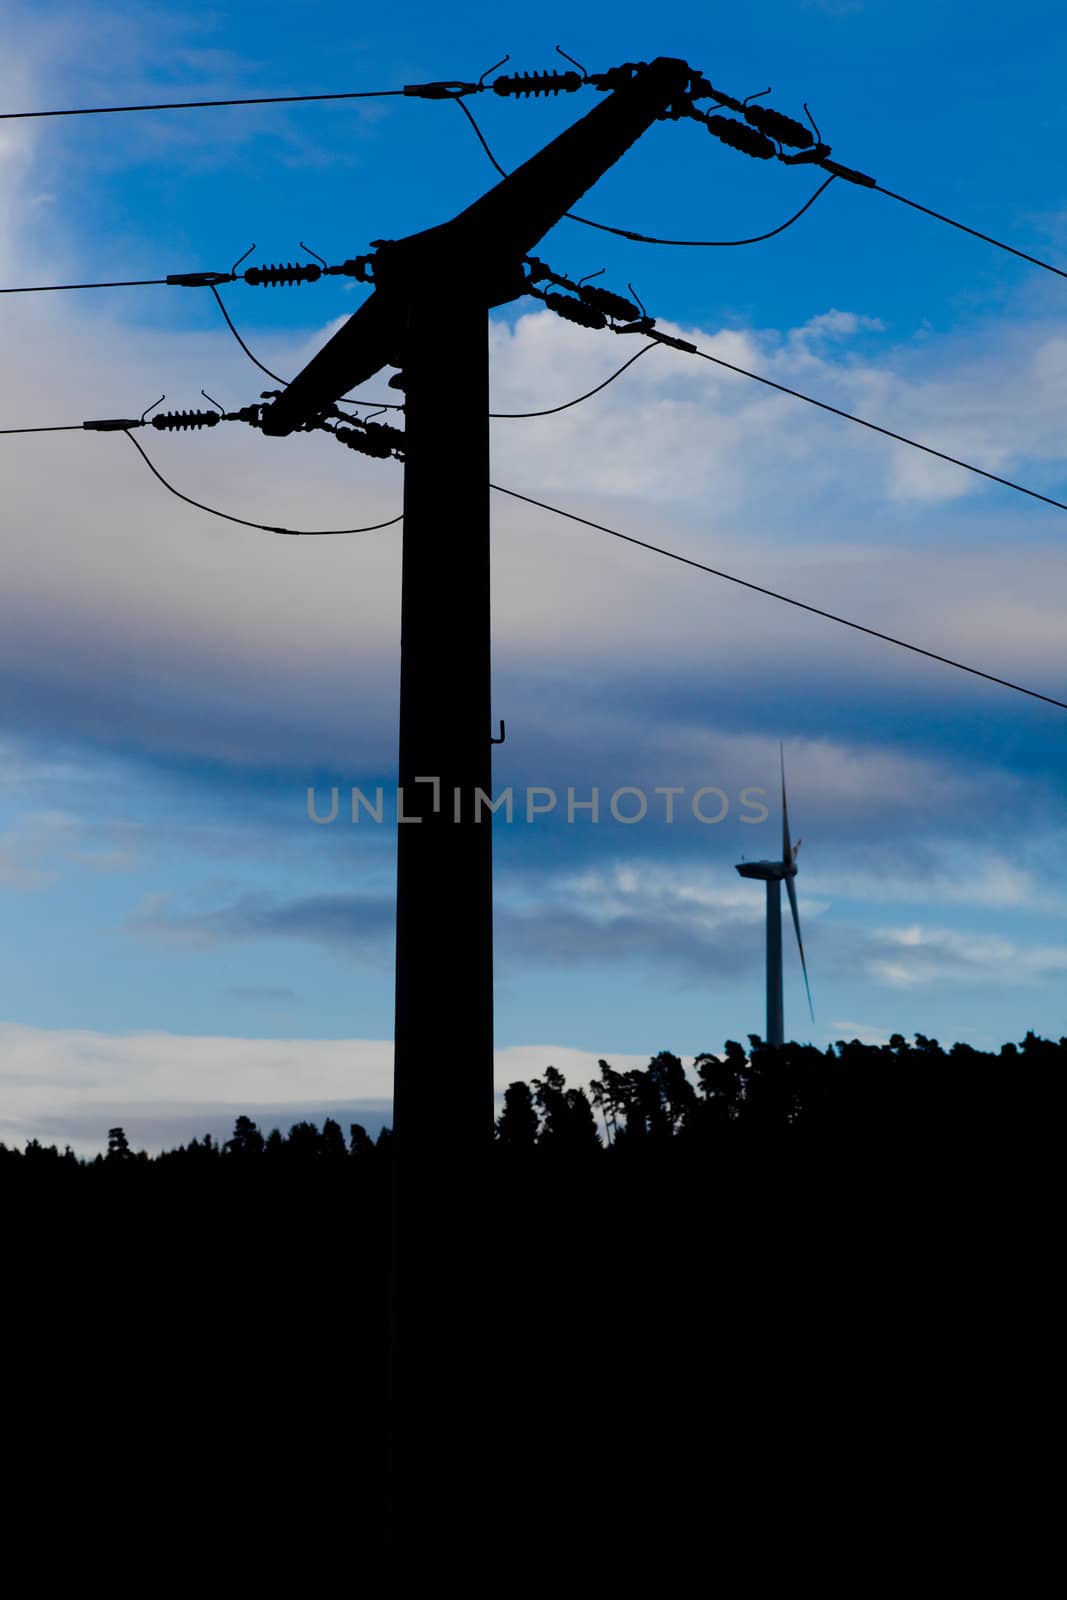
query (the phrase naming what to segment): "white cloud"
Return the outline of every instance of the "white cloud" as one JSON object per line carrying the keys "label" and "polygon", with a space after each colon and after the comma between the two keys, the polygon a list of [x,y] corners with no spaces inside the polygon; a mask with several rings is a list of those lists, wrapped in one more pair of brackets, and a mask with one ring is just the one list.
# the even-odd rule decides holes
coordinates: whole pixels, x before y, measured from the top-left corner
{"label": "white cloud", "polygon": [[[974,844],[966,846],[943,839],[910,842],[899,858],[896,843],[888,840],[882,849],[867,846],[848,851],[844,861],[838,851],[812,863],[807,880],[813,892],[835,899],[846,899],[872,904],[931,904],[1026,910],[1043,914],[1061,913],[1065,906],[1063,891],[1049,882],[1047,874]],[[1055,837],[1046,837],[1036,851],[1031,844],[1027,851],[1028,861],[1059,844]]]}
{"label": "white cloud", "polygon": [[878,1028],[864,1023],[850,1021],[838,1020],[830,1022],[830,1032],[833,1040],[843,1039],[848,1041],[857,1040],[863,1044],[878,1046],[888,1044],[890,1035]]}
{"label": "white cloud", "polygon": [[[282,1127],[309,1114],[338,1116],[347,1133],[347,1121],[390,1119],[393,1046],[389,1040],[219,1037],[150,1032],[113,1034],[83,1030],[48,1030],[0,1022],[0,1140],[18,1145],[30,1138],[72,1146],[78,1154],[93,1154],[105,1147],[108,1127],[123,1125],[133,1146],[154,1150],[182,1143],[245,1112],[265,1127]],[[598,1053],[556,1044],[503,1046],[495,1054],[494,1083],[498,1098],[510,1082],[539,1076],[550,1063],[560,1068],[571,1085],[586,1084],[597,1072]],[[619,1071],[647,1065],[647,1057],[610,1055]]]}
{"label": "white cloud", "polygon": [[1026,947],[994,934],[972,934],[950,929],[913,924],[902,928],[883,928],[870,940],[872,952],[865,962],[871,974],[892,988],[903,989],[947,982],[993,986],[1031,984],[1067,971],[1067,946]]}
{"label": "white cloud", "polygon": [[[278,745],[320,755],[346,733],[349,747],[391,749],[399,625],[400,529],[346,539],[290,540],[218,523],[166,495],[121,436],[66,434],[0,442],[5,535],[0,673],[19,674],[25,704],[39,696],[81,734],[125,738],[147,750],[243,763]],[[1054,692],[1063,634],[1057,605],[1058,555],[1043,546],[1047,515],[1035,508],[1035,542],[986,545],[964,563],[922,523],[894,526],[885,495],[956,496],[945,467],[900,466],[901,447],[839,431],[844,426],[706,365],[658,349],[577,413],[493,426],[493,478],[783,593]],[[498,670],[661,672],[669,660],[706,679],[847,672],[870,691],[914,681],[948,689],[954,677],[942,668],[503,497],[493,498],[494,626]],[[201,383],[229,404],[251,399],[261,382],[226,335],[131,331],[99,314],[37,305],[0,331],[0,350],[27,378],[0,403],[10,423],[135,411],[164,386],[176,407],[198,404]],[[269,441],[235,424],[196,435],[141,435],[153,459],[178,488],[240,516],[293,526],[343,526],[392,517],[400,507],[402,472],[397,463],[361,461],[323,437]],[[539,312],[493,326],[494,404],[506,410],[554,403],[604,378],[631,348]],[[877,413],[931,404],[923,386],[839,362],[831,352],[804,381],[835,404],[871,400]],[[792,360],[788,344],[753,333],[682,330],[771,377]],[[1021,439],[1010,382],[992,370],[979,435]],[[272,334],[262,345],[281,370],[296,370],[312,342]],[[941,398],[957,429],[969,373]],[[858,538],[841,542],[842,507],[854,506]],[[859,314],[829,313],[835,325]]]}
{"label": "white cloud", "polygon": [[600,923],[627,917],[661,917],[665,921],[709,932],[719,929],[724,921],[762,919],[764,899],[739,879],[726,878],[720,867],[699,873],[691,866],[681,869],[615,861],[608,869],[588,869],[573,875],[559,875],[544,885],[544,893],[560,907],[577,905],[591,922]]}

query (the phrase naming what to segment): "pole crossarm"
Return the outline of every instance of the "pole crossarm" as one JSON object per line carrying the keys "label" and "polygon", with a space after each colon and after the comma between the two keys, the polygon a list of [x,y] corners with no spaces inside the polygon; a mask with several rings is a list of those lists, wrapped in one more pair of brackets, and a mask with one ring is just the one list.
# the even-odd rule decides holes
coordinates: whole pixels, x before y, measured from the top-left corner
{"label": "pole crossarm", "polygon": [[263,432],[279,437],[293,432],[385,366],[403,366],[405,358],[405,307],[426,293],[427,282],[462,270],[464,297],[484,304],[486,310],[519,297],[527,287],[521,263],[543,237],[685,90],[692,72],[684,61],[663,57],[644,67],[600,104],[453,219],[397,241],[376,241],[373,293],[264,413]]}

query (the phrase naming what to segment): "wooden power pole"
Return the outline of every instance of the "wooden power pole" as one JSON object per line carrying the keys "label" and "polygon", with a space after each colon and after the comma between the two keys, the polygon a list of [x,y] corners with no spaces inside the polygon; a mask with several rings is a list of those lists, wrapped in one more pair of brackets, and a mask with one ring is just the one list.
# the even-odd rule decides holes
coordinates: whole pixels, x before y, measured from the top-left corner
{"label": "wooden power pole", "polygon": [[523,259],[605,171],[684,94],[693,74],[685,62],[662,57],[635,71],[598,106],[451,221],[401,240],[378,242],[372,295],[263,414],[263,432],[282,436],[322,417],[337,400],[387,365],[402,368],[406,405],[399,762],[404,817],[398,824],[394,1126],[395,1163],[390,1412],[392,1432],[391,1565],[402,1571],[426,1545],[477,1544],[485,1506],[456,1453],[477,1458],[492,1376],[485,1306],[486,1167],[493,1131],[493,1033],[491,813],[475,816],[476,792],[491,796],[488,311],[524,292]]}

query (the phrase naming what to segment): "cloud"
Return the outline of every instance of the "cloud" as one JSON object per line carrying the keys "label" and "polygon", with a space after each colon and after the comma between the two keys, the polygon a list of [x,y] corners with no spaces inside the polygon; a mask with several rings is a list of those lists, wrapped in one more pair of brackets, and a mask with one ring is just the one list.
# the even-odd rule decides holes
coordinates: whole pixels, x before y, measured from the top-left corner
{"label": "cloud", "polygon": [[[835,764],[840,750],[798,745],[791,799],[794,841],[804,831],[797,893],[809,954],[849,982],[863,972],[892,987],[948,971],[952,945],[901,951],[902,939],[850,926],[857,913],[866,922],[894,906],[973,909],[1025,915],[1009,945],[991,947],[999,984],[1012,983],[1015,970],[1026,983],[1052,974],[1031,919],[1061,914],[1065,889],[1048,878],[1047,863],[1063,853],[1058,835],[1042,831],[1024,839],[1013,858],[961,838],[956,814],[967,814],[983,781],[875,752]],[[551,818],[533,866],[526,843],[538,824],[497,822],[494,924],[500,972],[655,966],[691,985],[718,986],[762,967],[764,895],[734,874],[735,861],[778,856],[780,820],[773,794],[768,795],[768,819],[757,827],[727,830],[655,823],[624,828]],[[150,893],[128,916],[123,931],[177,950],[213,950],[227,944],[284,937],[383,968],[392,958],[395,892],[371,886],[364,856],[352,854],[353,890],[290,894],[242,889],[211,898],[201,890],[192,900],[161,891]],[[894,838],[898,807],[914,782],[941,826]],[[968,971],[965,941],[951,970]],[[772,748],[764,741],[763,764],[774,768]],[[722,776],[715,766],[697,777]],[[833,787],[840,774],[844,797]]]}
{"label": "cloud", "polygon": [[849,1041],[856,1040],[863,1044],[878,1046],[888,1044],[890,1035],[880,1029],[864,1023],[845,1021],[831,1021],[830,1028],[835,1040],[840,1039]]}
{"label": "cloud", "polygon": [[1041,882],[1038,872],[1003,857],[938,841],[936,845],[912,842],[900,859],[887,862],[885,853],[869,848],[850,866],[838,860],[818,864],[806,878],[813,892],[823,896],[876,904],[911,903],[1020,909],[1047,914],[1063,911],[1065,903],[1063,893]]}
{"label": "cloud", "polygon": [[231,903],[205,911],[179,910],[171,893],[158,890],[145,897],[123,925],[124,932],[180,948],[211,949],[225,943],[263,937],[303,939],[335,949],[355,950],[380,961],[388,952],[395,916],[393,899],[357,894],[318,895],[285,900],[262,893],[244,893]]}
{"label": "cloud", "polygon": [[[391,1117],[393,1043],[383,1040],[219,1037],[146,1032],[121,1035],[83,1030],[45,1030],[0,1022],[0,1139],[10,1144],[36,1137],[46,1142],[70,1143],[77,1153],[91,1155],[106,1147],[108,1127],[123,1125],[133,1147],[155,1152],[210,1132],[217,1138],[229,1137],[236,1115],[249,1114],[264,1130],[331,1115],[342,1122],[361,1121],[373,1132]],[[494,1083],[498,1100],[509,1083],[539,1075],[549,1063],[557,1066],[572,1084],[586,1083],[596,1074],[598,1054],[555,1044],[502,1046],[495,1054]],[[618,1070],[647,1065],[647,1057],[613,1055],[610,1060]]]}
{"label": "cloud", "polygon": [[[128,842],[92,847],[87,843],[89,833],[81,819],[69,813],[53,810],[26,814],[0,836],[0,887],[21,890],[42,890],[58,882],[63,868],[71,866],[98,872],[126,871],[133,867],[136,857]],[[107,830],[114,842],[125,836],[126,830],[113,827]]]}
{"label": "cloud", "polygon": [[78,1151],[92,1152],[105,1145],[108,1126],[124,1125],[133,1142],[159,1148],[203,1133],[203,1117],[244,1113],[261,1115],[269,1124],[299,1120],[298,1109],[318,1105],[322,1116],[333,1106],[387,1108],[391,1095],[391,1045],[386,1041],[273,1039],[189,1036],[147,1032],[119,1035],[83,1030],[49,1030],[0,1023],[0,1089],[4,1106],[0,1139],[38,1137],[71,1142]]}
{"label": "cloud", "polygon": [[832,309],[814,316],[799,327],[789,331],[788,338],[790,353],[799,366],[811,365],[817,368],[820,364],[820,357],[810,347],[831,340],[847,340],[862,332],[885,332],[887,326],[880,318],[868,316],[854,312]]}
{"label": "cloud", "polygon": [[[355,764],[378,772],[395,761],[401,531],[341,540],[286,540],[218,523],[166,496],[121,436],[69,434],[37,437],[0,453],[7,533],[0,663],[10,726],[77,736],[152,759],[197,760],[235,772]],[[577,414],[493,425],[493,478],[773,589],[1036,685],[1054,684],[1061,647],[1054,554],[1037,541],[983,544],[963,565],[940,529],[899,519],[885,496],[939,504],[969,490],[940,465],[901,466],[892,447],[719,370],[657,349]],[[499,680],[531,685],[522,713],[553,678],[569,683],[575,722],[585,723],[608,683],[732,685],[732,701],[783,678],[815,708],[832,705],[844,668],[850,693],[873,700],[917,682],[941,698],[982,692],[941,668],[502,497],[493,501],[494,629]],[[236,404],[259,388],[239,351],[217,335],[141,328],[136,337],[110,316],[33,305],[0,335],[0,349],[28,379],[6,403],[11,423],[70,414],[71,396],[92,395],[81,411],[123,414],[165,374],[175,405],[198,404],[201,382]],[[192,436],[144,435],[148,452],[177,487],[241,516],[294,526],[342,526],[394,516],[401,502],[399,465],[361,460],[312,435],[273,442],[235,425]],[[834,309],[785,332],[682,329],[728,359],[788,380],[801,345],[811,392],[922,427],[931,408],[960,428],[1052,452],[1048,419],[1036,431],[1029,399],[1020,425],[1014,387],[991,356],[950,383],[892,371],[893,356],[840,361],[865,314]],[[538,312],[492,325],[496,406],[513,410],[566,398],[608,375],[620,357],[611,340]],[[284,370],[295,370],[319,339],[249,328],[247,336]],[[1063,358],[1028,337],[1038,363],[1034,385],[1046,401],[1064,382]]]}
{"label": "cloud", "polygon": [[883,928],[867,938],[864,959],[869,973],[893,989],[908,989],[938,983],[980,984],[984,986],[1030,985],[1067,972],[1067,946],[1026,947],[994,934],[969,934],[950,929],[929,927],[918,923],[900,928]]}
{"label": "cloud", "polygon": [[[494,911],[495,942],[500,972],[532,966],[610,965],[653,961],[708,982],[743,971],[762,956],[756,927],[762,924],[763,900],[730,881],[687,883],[676,874],[650,873],[621,864],[606,872],[548,875],[539,880],[534,897],[510,891],[507,876],[498,879]],[[180,950],[212,950],[224,944],[267,938],[298,939],[381,966],[391,960],[395,917],[395,898],[354,893],[293,897],[244,894],[229,903],[198,911],[179,908],[170,894],[150,894],[124,924],[124,932]]]}

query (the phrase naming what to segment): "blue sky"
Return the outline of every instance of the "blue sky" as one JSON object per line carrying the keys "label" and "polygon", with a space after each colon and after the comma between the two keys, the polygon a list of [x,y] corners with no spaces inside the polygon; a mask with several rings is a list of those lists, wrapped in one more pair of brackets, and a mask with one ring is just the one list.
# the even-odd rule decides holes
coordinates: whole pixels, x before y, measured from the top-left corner
{"label": "blue sky", "polygon": [[[0,1138],[45,1136],[96,1149],[114,1119],[150,1148],[231,1121],[234,1106],[270,1122],[352,1108],[370,1124],[388,1114],[394,846],[389,826],[310,823],[306,790],[395,784],[400,530],[335,541],[286,541],[212,520],[164,495],[123,438],[64,434],[0,442],[3,521],[0,651],[0,908],[7,952],[0,990]],[[578,1079],[598,1057],[637,1062],[665,1047],[687,1056],[763,1029],[762,894],[732,863],[773,852],[779,821],[741,822],[740,790],[774,787],[779,739],[785,742],[816,1023],[808,1023],[795,951],[786,951],[786,1030],[818,1041],[916,1031],[978,1044],[1067,1031],[1064,714],[500,498],[494,502],[494,711],[509,723],[496,783],[602,792],[603,820],[497,826],[498,1083],[556,1062]],[[478,75],[508,50],[510,71],[551,67],[556,42],[590,67],[678,54],[739,97],[773,85],[769,103],[798,116],[806,99],[837,158],[904,194],[1054,261],[1067,260],[1067,211],[1056,93],[1064,30],[1052,6],[924,5],[811,2],[713,14],[694,6],[545,8],[525,19],[480,6],[347,16],[329,5],[13,7],[0,89],[6,108],[387,87]],[[657,349],[589,404],[554,418],[493,424],[495,480],[1064,699],[1064,515],[678,353]],[[763,245],[714,251],[645,247],[563,222],[538,251],[559,270],[637,291],[662,326],[729,360],[1066,499],[1067,284],[881,196],[836,182],[796,227]],[[332,261],[453,216],[496,177],[455,106],[402,99],[0,124],[0,283],[64,282],[226,267],[256,241],[255,261],[299,259],[301,239]],[[266,382],[239,351],[206,291],[148,289],[0,299],[1,426],[137,413],[165,390],[169,407],[248,404]],[[667,237],[743,238],[784,221],[817,186],[812,174],[730,152],[692,123],[657,124],[582,203],[585,216]],[[241,516],[308,527],[373,522],[399,511],[402,467],[350,457],[319,437],[271,441],[235,427],[145,442],[179,488]],[[547,407],[593,386],[634,349],[520,301],[491,317],[494,410]],[[293,374],[367,292],[335,279],[294,290],[227,289],[230,314],[266,364]],[[596,103],[593,90],[541,104],[482,95],[472,105],[499,160],[511,167]],[[722,824],[612,821],[607,798],[625,785],[723,788],[731,806]]]}

